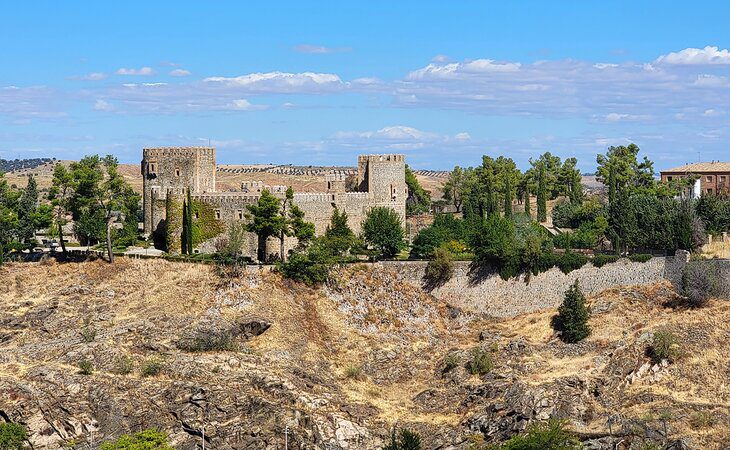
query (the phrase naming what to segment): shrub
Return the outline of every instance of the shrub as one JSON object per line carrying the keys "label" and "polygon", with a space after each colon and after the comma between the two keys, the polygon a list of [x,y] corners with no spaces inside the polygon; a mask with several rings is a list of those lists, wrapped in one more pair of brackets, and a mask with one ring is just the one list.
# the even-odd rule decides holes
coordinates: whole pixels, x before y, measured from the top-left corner
{"label": "shrub", "polygon": [[454,269],[454,265],[452,256],[450,252],[444,248],[436,248],[434,255],[434,259],[429,261],[426,267],[424,276],[427,283],[432,286],[436,286],[441,285],[448,281],[453,275]]}
{"label": "shrub", "polygon": [[141,369],[141,375],[144,377],[148,377],[155,376],[161,373],[163,368],[163,365],[161,361],[153,358],[149,360],[144,363]]}
{"label": "shrub", "polygon": [[167,434],[161,431],[153,429],[148,429],[132,435],[122,435],[116,440],[103,443],[100,447],[100,450],[175,450],[169,444]]}
{"label": "shrub", "polygon": [[133,361],[131,357],[125,355],[120,357],[116,360],[114,368],[113,373],[121,375],[126,375],[132,372],[133,368]]}
{"label": "shrub", "polygon": [[23,425],[16,423],[9,422],[5,423],[0,423],[0,450],[21,450],[24,448],[24,444],[27,439],[27,431]]}
{"label": "shrub", "polygon": [[330,269],[335,262],[335,258],[328,253],[322,242],[317,242],[305,252],[296,252],[292,253],[286,262],[278,264],[277,269],[281,272],[283,276],[310,285],[326,282],[328,278]]}
{"label": "shrub", "polygon": [[683,270],[682,277],[682,294],[687,305],[691,307],[705,307],[716,290],[717,276],[709,270],[706,264],[700,261],[689,261]]}
{"label": "shrub", "polygon": [[363,370],[361,366],[351,365],[346,368],[345,375],[347,379],[362,380],[364,377]]}
{"label": "shrub", "polygon": [[408,429],[403,428],[397,435],[395,429],[393,430],[390,441],[387,445],[383,447],[383,450],[420,450],[422,447],[419,434]]}
{"label": "shrub", "polygon": [[225,351],[233,351],[237,349],[237,345],[231,332],[226,330],[205,329],[205,330],[196,330],[192,337],[180,339],[177,343],[178,348],[185,351],[192,352]]}
{"label": "shrub", "polygon": [[93,364],[89,361],[85,359],[82,359],[78,364],[79,370],[79,374],[86,375],[91,375],[93,372]]}
{"label": "shrub", "polygon": [[696,429],[699,429],[711,427],[714,423],[714,418],[710,412],[702,411],[698,411],[691,414],[689,422],[692,427]]}
{"label": "shrub", "polygon": [[653,337],[649,353],[656,364],[666,359],[669,362],[675,362],[681,355],[681,348],[678,340],[674,334],[668,331],[657,331]]}
{"label": "shrub", "polygon": [[443,364],[443,372],[445,373],[449,372],[459,366],[460,362],[460,359],[457,353],[449,353],[444,357]]}
{"label": "shrub", "polygon": [[629,256],[629,259],[634,262],[637,262],[644,263],[652,259],[652,255],[650,254],[633,254]]}
{"label": "shrub", "polygon": [[85,325],[80,332],[83,340],[85,343],[89,343],[94,341],[97,333],[95,329],[89,325]]}
{"label": "shrub", "polygon": [[588,258],[584,255],[576,253],[570,251],[566,251],[566,253],[560,256],[557,260],[557,264],[561,271],[565,274],[567,274],[584,266],[588,262]]}
{"label": "shrub", "polygon": [[494,361],[490,352],[480,348],[475,348],[472,352],[472,358],[468,364],[468,369],[471,374],[476,375],[483,375],[489,373],[494,367]]}
{"label": "shrub", "polygon": [[529,426],[525,434],[519,435],[512,438],[505,442],[496,449],[500,450],[579,450],[583,448],[580,442],[574,435],[565,429],[565,423],[561,421],[551,419],[547,422],[543,422],[535,423]]}
{"label": "shrub", "polygon": [[597,254],[599,255],[594,256],[591,261],[594,266],[600,268],[607,264],[616,262],[621,258],[617,255]]}
{"label": "shrub", "polygon": [[558,314],[553,321],[553,328],[561,332],[561,338],[564,342],[573,343],[578,342],[589,336],[591,331],[588,322],[589,314],[585,304],[585,298],[581,291],[577,279],[566,293],[563,302],[559,308]]}

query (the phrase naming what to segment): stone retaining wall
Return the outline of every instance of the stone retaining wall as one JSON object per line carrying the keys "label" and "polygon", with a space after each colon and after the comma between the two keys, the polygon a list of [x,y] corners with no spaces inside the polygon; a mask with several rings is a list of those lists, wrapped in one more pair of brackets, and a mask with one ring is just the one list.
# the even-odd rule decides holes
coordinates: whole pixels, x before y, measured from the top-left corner
{"label": "stone retaining wall", "polygon": [[[565,292],[577,278],[585,295],[593,295],[610,288],[622,285],[643,285],[652,284],[664,280],[668,265],[674,268],[674,258],[656,257],[645,263],[632,262],[626,259],[597,268],[589,264],[566,275],[556,268],[529,278],[529,284],[523,276],[505,281],[495,273],[489,273],[476,280],[469,270],[469,262],[455,262],[454,276],[445,284],[430,291],[434,296],[454,306],[470,311],[484,313],[498,317],[506,317],[557,306],[562,302]],[[399,280],[424,286],[424,272],[427,262],[403,262],[389,261],[377,263],[383,266],[395,268]]]}

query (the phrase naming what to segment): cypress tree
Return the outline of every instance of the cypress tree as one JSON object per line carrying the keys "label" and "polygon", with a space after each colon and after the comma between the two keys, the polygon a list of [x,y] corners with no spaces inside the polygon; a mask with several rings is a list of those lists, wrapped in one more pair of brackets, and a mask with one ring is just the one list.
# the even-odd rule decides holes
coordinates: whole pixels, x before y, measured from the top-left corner
{"label": "cypress tree", "polygon": [[591,332],[588,322],[589,314],[585,304],[585,298],[579,287],[577,278],[573,285],[566,291],[564,299],[553,322],[553,326],[556,330],[561,331],[561,338],[564,342],[571,343],[579,342],[589,336]]}
{"label": "cypress tree", "polygon": [[529,216],[531,215],[531,211],[529,186],[526,183],[524,193],[524,212]]}
{"label": "cypress tree", "polygon": [[540,164],[538,175],[537,200],[537,220],[540,222],[545,222],[547,218],[547,196],[545,182],[546,184],[545,175],[545,169],[544,164]]}
{"label": "cypress tree", "polygon": [[505,177],[505,181],[504,204],[504,217],[508,218],[512,217],[512,190],[511,185],[510,174],[506,172]]}
{"label": "cypress tree", "polygon": [[181,245],[181,254],[188,254],[187,243],[188,228],[187,227],[187,205],[186,200],[183,200],[182,217]]}
{"label": "cypress tree", "polygon": [[192,218],[193,214],[192,207],[191,194],[189,188],[187,192],[187,197],[186,201],[185,206],[184,228],[186,229],[184,246],[185,245],[187,249],[187,254],[193,254],[193,223]]}

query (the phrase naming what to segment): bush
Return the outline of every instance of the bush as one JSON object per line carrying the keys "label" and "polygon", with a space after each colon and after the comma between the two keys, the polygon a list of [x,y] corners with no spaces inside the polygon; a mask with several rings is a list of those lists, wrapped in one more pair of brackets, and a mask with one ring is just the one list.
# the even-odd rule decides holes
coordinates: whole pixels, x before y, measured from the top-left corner
{"label": "bush", "polygon": [[400,433],[396,434],[395,429],[393,430],[390,441],[387,445],[383,447],[383,450],[420,450],[422,446],[419,434],[408,429],[400,429]]}
{"label": "bush", "polygon": [[167,435],[161,431],[153,429],[148,429],[132,435],[122,435],[117,440],[103,443],[100,447],[100,450],[175,450],[169,445]]}
{"label": "bush", "polygon": [[363,370],[361,366],[351,365],[346,368],[345,375],[347,379],[361,380],[365,377],[364,376]]}
{"label": "bush", "polygon": [[225,351],[233,351],[238,348],[231,332],[224,330],[204,329],[206,330],[197,330],[192,337],[180,339],[177,343],[178,348],[185,351],[192,352]]}
{"label": "bush", "polygon": [[149,377],[156,376],[162,372],[163,365],[161,361],[157,359],[150,359],[144,363],[141,369],[141,375],[144,377]]}
{"label": "bush", "polygon": [[652,259],[652,255],[650,254],[633,254],[629,256],[629,259],[634,262],[637,262],[644,263]]}
{"label": "bush", "polygon": [[476,375],[483,375],[489,373],[494,367],[494,361],[490,352],[480,348],[475,348],[472,352],[472,358],[468,364],[468,369],[471,374]]}
{"label": "bush", "polygon": [[650,355],[655,363],[659,363],[663,360],[667,360],[669,362],[675,362],[681,355],[681,348],[678,340],[673,333],[666,331],[658,331],[654,334],[649,351]]}
{"label": "bush", "polygon": [[86,375],[91,375],[93,372],[93,364],[89,361],[85,359],[82,359],[78,364],[79,370],[79,374]]}
{"label": "bush", "polygon": [[701,261],[689,261],[683,270],[682,277],[682,294],[687,305],[696,308],[706,306],[716,290],[717,278],[715,274],[708,270],[707,265]]}
{"label": "bush", "polygon": [[286,262],[278,264],[277,269],[281,272],[283,276],[310,285],[326,282],[328,278],[331,266],[336,262],[336,259],[328,253],[322,242],[320,241],[311,246],[306,252],[296,252],[292,253]]}
{"label": "bush", "polygon": [[460,362],[460,359],[457,353],[449,353],[444,357],[443,362],[443,372],[445,373],[449,372],[459,366]]}
{"label": "bush", "polygon": [[0,423],[0,450],[21,450],[24,448],[24,444],[27,439],[27,431],[23,425],[16,423],[9,422],[5,423]]}
{"label": "bush", "polygon": [[691,414],[689,422],[692,427],[696,429],[701,429],[711,427],[714,423],[714,418],[710,412],[702,411],[698,411]]}
{"label": "bush", "polygon": [[453,276],[454,268],[453,258],[450,252],[444,248],[437,248],[434,255],[434,259],[429,261],[426,267],[424,276],[427,284],[431,286],[438,286],[443,284],[449,280]]}
{"label": "bush", "polygon": [[588,322],[589,314],[585,304],[585,298],[581,291],[577,279],[566,293],[564,299],[553,321],[553,328],[561,332],[561,338],[564,342],[571,343],[579,342],[589,336],[591,331]]}
{"label": "bush", "polygon": [[584,255],[576,253],[570,251],[566,251],[565,253],[557,258],[557,264],[561,271],[565,274],[567,274],[584,266],[588,262],[588,258]]}
{"label": "bush", "polygon": [[525,434],[519,435],[512,438],[505,442],[496,449],[500,450],[581,450],[582,446],[579,441],[573,434],[566,430],[564,422],[556,420],[552,420],[545,422],[535,423],[529,426]]}
{"label": "bush", "polygon": [[594,256],[591,261],[594,266],[600,268],[607,264],[616,262],[621,258],[617,255],[597,254],[599,255]]}
{"label": "bush", "polygon": [[116,360],[114,368],[113,373],[120,375],[126,375],[132,372],[133,368],[133,361],[131,357],[125,355],[120,357]]}
{"label": "bush", "polygon": [[94,341],[97,333],[95,329],[92,327],[88,325],[86,325],[80,332],[83,340],[85,343],[89,343]]}

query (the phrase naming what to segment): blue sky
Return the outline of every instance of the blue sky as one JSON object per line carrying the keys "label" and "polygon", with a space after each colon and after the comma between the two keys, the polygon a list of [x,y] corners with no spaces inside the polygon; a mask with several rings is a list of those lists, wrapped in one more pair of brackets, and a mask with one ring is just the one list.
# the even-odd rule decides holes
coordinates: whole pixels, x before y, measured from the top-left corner
{"label": "blue sky", "polygon": [[511,156],[524,168],[529,159],[547,150],[562,157],[577,156],[584,171],[595,169],[595,155],[608,146],[636,142],[659,169],[698,160],[730,159],[730,35],[728,2],[594,1],[518,2],[455,1],[279,2],[120,2],[112,7],[99,2],[18,2],[0,4],[0,158],[53,157],[70,160],[91,153],[114,153],[123,162],[138,162],[144,146],[215,145],[221,163],[354,164],[357,153],[402,152],[413,167],[441,169],[479,164],[482,154]]}

